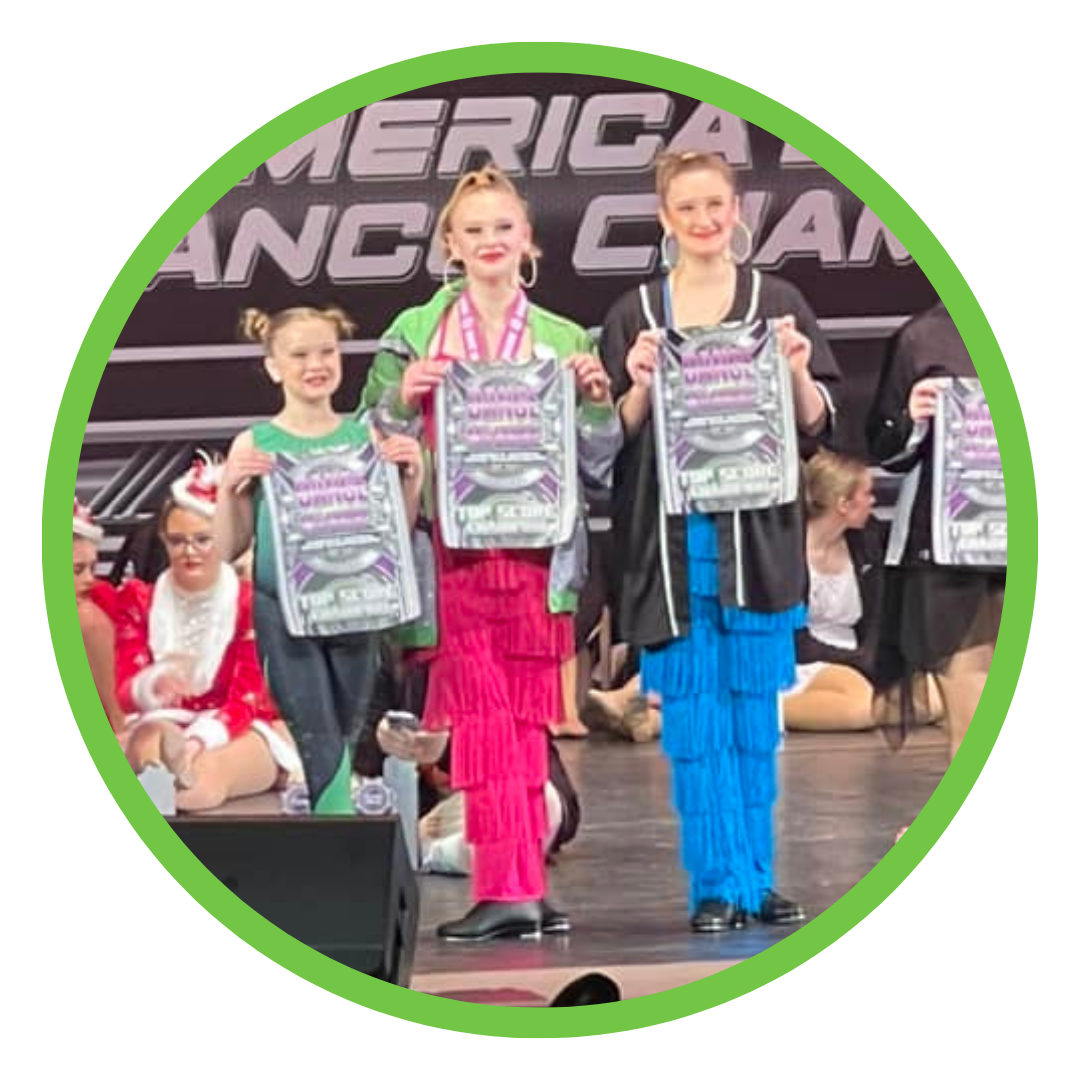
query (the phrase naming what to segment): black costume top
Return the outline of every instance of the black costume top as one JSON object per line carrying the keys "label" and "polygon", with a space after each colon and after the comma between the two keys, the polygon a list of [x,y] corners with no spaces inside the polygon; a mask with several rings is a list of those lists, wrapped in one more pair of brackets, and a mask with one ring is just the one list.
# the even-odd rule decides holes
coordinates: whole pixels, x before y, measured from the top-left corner
{"label": "black costume top", "polygon": [[912,388],[921,379],[939,377],[978,377],[974,363],[950,314],[941,301],[909,321],[895,337],[867,421],[867,441],[872,453],[885,469],[906,474],[896,508],[886,556],[887,563],[904,567],[887,586],[885,622],[878,681],[886,684],[911,671],[939,670],[966,640],[970,646],[969,632],[987,591],[1004,587],[1005,571],[939,566],[932,561],[932,471],[934,436],[932,419],[916,424],[906,409]]}
{"label": "black costume top", "polygon": [[[689,611],[685,518],[665,516],[661,504],[651,415],[633,437],[624,431],[624,444],[615,466],[612,514],[616,553],[616,579],[619,583],[618,630],[620,637],[637,646],[656,646],[689,633]],[[806,600],[805,525],[801,499],[792,504],[761,510],[716,515],[722,605],[770,613],[784,611]],[[813,344],[809,370],[822,389],[828,417],[825,435],[833,427],[839,368],[807,302],[790,282],[739,266],[729,321],[749,321],[793,315],[798,328]],[[631,386],[625,360],[639,333],[651,327],[639,288],[617,300],[606,318],[600,344],[601,354],[617,401]],[[659,324],[664,322],[663,280],[655,279],[643,287],[651,311]]]}
{"label": "black costume top", "polygon": [[894,339],[867,421],[867,440],[872,454],[887,471],[907,473],[897,505],[888,552],[889,563],[932,564],[931,519],[931,469],[934,439],[932,420],[915,423],[906,409],[912,387],[920,380],[944,376],[978,378],[975,367],[951,316],[940,302],[905,325]]}

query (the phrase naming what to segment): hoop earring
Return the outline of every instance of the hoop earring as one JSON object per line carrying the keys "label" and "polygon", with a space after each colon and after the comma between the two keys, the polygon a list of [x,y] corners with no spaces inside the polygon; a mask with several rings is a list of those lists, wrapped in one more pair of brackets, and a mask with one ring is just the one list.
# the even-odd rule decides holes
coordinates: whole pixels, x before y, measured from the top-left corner
{"label": "hoop earring", "polygon": [[[457,260],[453,258],[448,258],[444,263],[442,274],[442,281],[444,289],[449,286],[451,277],[451,270],[455,268]],[[452,275],[456,278],[462,276],[463,271],[457,271]]]}
{"label": "hoop earring", "polygon": [[538,279],[538,263],[536,257],[530,252],[526,253],[531,266],[531,275],[528,281],[521,275],[519,266],[519,283],[523,289],[528,290],[535,286]]}
{"label": "hoop earring", "polygon": [[745,235],[746,241],[745,249],[740,253],[736,253],[733,246],[729,244],[729,254],[733,262],[738,265],[742,265],[748,261],[753,253],[753,234],[749,227],[740,219],[738,219],[732,234],[733,240],[737,231],[740,227]]}
{"label": "hoop earring", "polygon": [[675,265],[678,260],[678,242],[670,232],[665,232],[660,239],[660,264],[663,269],[669,273],[675,269]]}

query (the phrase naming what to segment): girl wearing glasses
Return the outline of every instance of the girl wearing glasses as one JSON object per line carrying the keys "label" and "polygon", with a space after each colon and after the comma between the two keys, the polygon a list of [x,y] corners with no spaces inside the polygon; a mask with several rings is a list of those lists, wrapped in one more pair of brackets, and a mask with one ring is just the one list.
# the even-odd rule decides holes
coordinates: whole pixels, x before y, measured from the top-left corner
{"label": "girl wearing glasses", "polygon": [[288,735],[267,692],[254,646],[251,585],[239,580],[213,540],[212,523],[220,468],[204,458],[174,484],[160,516],[160,536],[168,557],[168,568],[153,586],[134,579],[120,590],[117,621],[117,696],[134,721],[127,740],[126,755],[137,773],[152,764],[162,764],[176,776],[178,810],[208,810],[230,799],[264,792],[282,784],[300,766]]}

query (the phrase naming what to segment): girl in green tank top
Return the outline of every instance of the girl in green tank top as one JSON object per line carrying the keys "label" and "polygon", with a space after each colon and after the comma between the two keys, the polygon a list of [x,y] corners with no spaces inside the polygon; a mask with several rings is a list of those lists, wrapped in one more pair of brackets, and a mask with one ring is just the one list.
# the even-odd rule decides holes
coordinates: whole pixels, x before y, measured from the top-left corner
{"label": "girl in green tank top", "polygon": [[298,638],[288,634],[277,597],[274,538],[259,482],[274,469],[276,453],[362,446],[374,438],[383,457],[399,466],[409,523],[416,523],[422,483],[422,460],[419,442],[401,433],[383,436],[368,426],[367,419],[338,416],[331,401],[343,378],[339,339],[353,329],[350,321],[340,309],[291,308],[273,315],[249,308],[242,317],[241,333],[264,347],[266,371],[283,392],[283,407],[276,416],[236,436],[227,458],[214,521],[215,536],[226,559],[236,558],[254,541],[255,626],[256,642],[269,686],[300,751],[313,812],[325,814],[352,813],[351,748],[371,696],[378,657],[377,634],[357,634]]}

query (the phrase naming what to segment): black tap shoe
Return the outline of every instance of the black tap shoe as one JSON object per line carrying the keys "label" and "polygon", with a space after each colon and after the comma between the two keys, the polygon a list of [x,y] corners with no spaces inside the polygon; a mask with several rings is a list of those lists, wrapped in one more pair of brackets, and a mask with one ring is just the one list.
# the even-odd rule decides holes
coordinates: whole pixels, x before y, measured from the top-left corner
{"label": "black tap shoe", "polygon": [[779,925],[805,921],[806,915],[804,910],[798,903],[784,898],[770,889],[763,900],[757,916],[760,922],[773,925]]}
{"label": "black tap shoe", "polygon": [[504,937],[537,938],[541,935],[542,913],[540,902],[534,901],[516,902],[480,901],[463,918],[440,925],[436,930],[437,936],[447,941],[482,942]]}
{"label": "black tap shoe", "polygon": [[704,900],[698,906],[690,920],[691,929],[698,933],[718,933],[741,929],[747,925],[747,913],[736,905],[728,901],[718,900]]}
{"label": "black tap shoe", "polygon": [[572,928],[571,921],[567,915],[551,906],[546,900],[540,900],[541,916],[541,933],[546,934],[565,934],[570,932]]}

